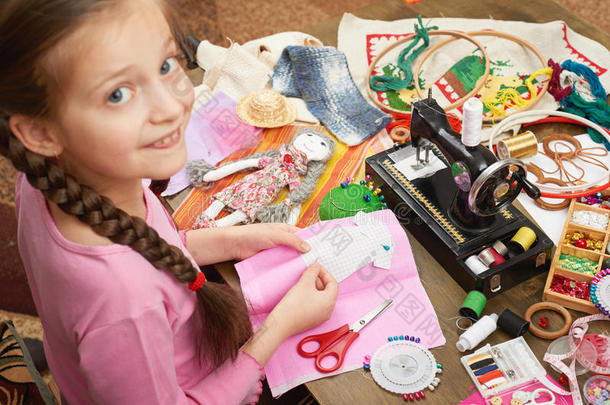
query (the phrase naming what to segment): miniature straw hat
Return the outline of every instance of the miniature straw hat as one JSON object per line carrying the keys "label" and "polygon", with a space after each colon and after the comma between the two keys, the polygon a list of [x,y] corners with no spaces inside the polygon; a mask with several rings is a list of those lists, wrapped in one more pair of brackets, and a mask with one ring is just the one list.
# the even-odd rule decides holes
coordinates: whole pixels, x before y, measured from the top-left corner
{"label": "miniature straw hat", "polygon": [[284,96],[277,92],[272,90],[264,90],[258,92],[252,93],[242,98],[237,105],[237,115],[245,122],[256,127],[267,128],[280,127],[292,123],[296,117],[296,108]]}

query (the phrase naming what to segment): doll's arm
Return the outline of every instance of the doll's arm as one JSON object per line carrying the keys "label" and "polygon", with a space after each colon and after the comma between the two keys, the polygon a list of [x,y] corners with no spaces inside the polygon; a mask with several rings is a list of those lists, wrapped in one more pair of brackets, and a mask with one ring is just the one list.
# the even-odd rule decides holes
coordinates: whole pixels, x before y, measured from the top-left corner
{"label": "doll's arm", "polygon": [[189,180],[194,187],[211,187],[210,183],[217,180],[241,170],[255,167],[259,167],[261,158],[250,158],[226,164],[218,168],[202,159],[187,162],[187,171]]}
{"label": "doll's arm", "polygon": [[203,175],[203,182],[211,182],[219,180],[225,177],[240,171],[247,169],[254,168],[258,168],[260,159],[258,158],[252,158],[230,163],[222,166],[216,169],[210,171]]}

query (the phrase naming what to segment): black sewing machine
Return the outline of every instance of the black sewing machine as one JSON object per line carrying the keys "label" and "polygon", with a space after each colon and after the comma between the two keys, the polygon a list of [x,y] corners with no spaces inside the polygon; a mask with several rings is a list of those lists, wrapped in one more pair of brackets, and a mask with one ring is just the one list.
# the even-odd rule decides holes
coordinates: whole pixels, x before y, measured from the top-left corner
{"label": "black sewing machine", "polygon": [[[511,204],[523,189],[532,198],[539,198],[540,191],[526,180],[526,169],[524,163],[516,159],[499,160],[483,145],[465,146],[461,141],[459,133],[452,129],[442,108],[430,96],[426,99],[413,102],[411,126],[411,142],[399,145],[366,159],[367,171],[386,197],[388,206],[403,224],[459,284],[467,291],[478,289],[489,298],[548,269],[553,243],[541,230]],[[521,252],[512,252],[505,262],[482,272],[475,272],[464,262],[468,257],[478,254],[499,239],[506,246],[520,227],[531,227],[537,238],[529,248]],[[426,170],[434,161],[438,170]]]}

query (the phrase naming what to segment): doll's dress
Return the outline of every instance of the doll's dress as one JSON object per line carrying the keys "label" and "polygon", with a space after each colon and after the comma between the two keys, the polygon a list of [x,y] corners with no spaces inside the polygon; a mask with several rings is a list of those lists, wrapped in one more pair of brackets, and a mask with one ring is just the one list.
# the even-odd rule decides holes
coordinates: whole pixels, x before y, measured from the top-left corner
{"label": "doll's dress", "polygon": [[307,155],[291,145],[287,146],[283,145],[279,150],[279,154],[274,157],[260,157],[258,166],[260,170],[247,175],[237,182],[214,195],[213,199],[222,202],[227,208],[244,212],[252,223],[255,219],[256,211],[261,207],[269,205],[277,196],[282,188],[288,186],[291,191],[298,187],[301,180],[300,176],[307,173]]}

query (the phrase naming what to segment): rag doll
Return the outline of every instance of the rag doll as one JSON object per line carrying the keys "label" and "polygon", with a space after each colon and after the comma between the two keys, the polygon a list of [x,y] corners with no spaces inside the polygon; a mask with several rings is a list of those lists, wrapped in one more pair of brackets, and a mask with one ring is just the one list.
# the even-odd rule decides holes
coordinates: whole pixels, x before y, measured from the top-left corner
{"label": "rag doll", "polygon": [[[214,195],[212,204],[197,218],[194,228],[234,225],[240,223],[249,223],[257,220],[261,222],[285,222],[294,225],[298,219],[302,202],[309,198],[333,153],[335,143],[330,137],[312,129],[304,129],[297,132],[290,144],[281,146],[278,150],[260,152],[240,160],[224,164],[217,168],[202,160],[194,160],[187,164],[189,179],[194,186],[201,187],[240,171],[257,170]],[[284,200],[277,204],[271,204],[284,187],[289,187],[289,192]],[[215,221],[219,213],[225,208],[233,212],[225,217]]]}

